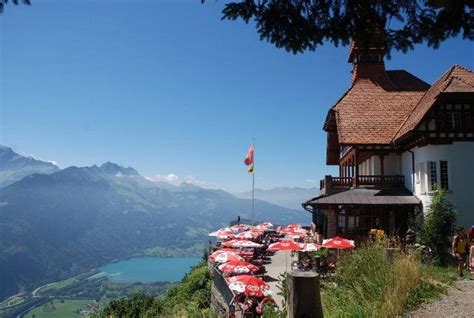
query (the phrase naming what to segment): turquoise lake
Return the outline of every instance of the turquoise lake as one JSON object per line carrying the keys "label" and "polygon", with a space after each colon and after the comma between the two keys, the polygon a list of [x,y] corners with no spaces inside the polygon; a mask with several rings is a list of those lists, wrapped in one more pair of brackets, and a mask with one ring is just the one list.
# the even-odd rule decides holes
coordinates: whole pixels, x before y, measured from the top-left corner
{"label": "turquoise lake", "polygon": [[137,257],[108,264],[100,269],[102,275],[107,275],[111,281],[127,283],[137,282],[141,282],[145,283],[163,281],[168,281],[175,282],[180,281],[193,265],[197,264],[202,260],[199,258],[170,258],[148,257]]}

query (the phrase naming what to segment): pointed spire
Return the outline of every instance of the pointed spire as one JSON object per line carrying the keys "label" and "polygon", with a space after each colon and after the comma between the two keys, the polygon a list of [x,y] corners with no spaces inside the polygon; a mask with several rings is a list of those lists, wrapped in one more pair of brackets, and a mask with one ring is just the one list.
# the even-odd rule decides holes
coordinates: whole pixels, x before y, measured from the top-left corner
{"label": "pointed spire", "polygon": [[384,57],[387,52],[385,42],[385,38],[383,32],[379,27],[373,33],[372,31],[370,38],[364,38],[362,37],[353,39],[350,46],[349,57],[349,62],[353,64],[352,79],[352,86],[358,79],[367,79],[371,80],[387,90],[390,90],[395,88],[393,84],[389,79],[385,70],[384,61]]}

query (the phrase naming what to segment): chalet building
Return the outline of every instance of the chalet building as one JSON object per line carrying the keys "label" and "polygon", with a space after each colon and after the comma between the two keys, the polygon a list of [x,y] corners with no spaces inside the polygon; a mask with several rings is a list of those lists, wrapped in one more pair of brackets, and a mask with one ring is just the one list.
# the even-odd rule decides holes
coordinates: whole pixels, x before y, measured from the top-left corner
{"label": "chalet building", "polygon": [[369,48],[362,48],[353,43],[350,49],[349,61],[353,66],[351,86],[328,112],[323,128],[327,133],[326,164],[339,166],[339,176],[325,176],[320,183],[320,195],[303,203],[303,207],[313,214],[313,221],[320,232],[330,237],[336,235],[352,236],[365,235],[373,228],[382,228],[387,233],[406,233],[409,218],[427,212],[435,184],[447,189],[449,199],[454,202],[459,213],[458,222],[466,227],[474,223],[474,72],[458,65],[452,67],[431,86],[405,70],[386,70],[383,61],[386,49],[381,45],[373,45]]}

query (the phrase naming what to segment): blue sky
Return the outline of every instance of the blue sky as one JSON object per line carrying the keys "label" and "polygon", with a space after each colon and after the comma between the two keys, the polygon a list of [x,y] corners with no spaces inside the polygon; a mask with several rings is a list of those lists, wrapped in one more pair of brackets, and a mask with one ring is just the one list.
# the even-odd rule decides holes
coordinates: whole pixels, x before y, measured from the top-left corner
{"label": "blue sky", "polygon": [[[240,22],[220,21],[220,13],[223,3],[211,1],[202,6],[199,0],[179,1],[56,1],[36,0],[31,7],[9,5],[1,18],[1,70],[0,142],[23,154],[30,154],[41,159],[57,161],[61,167],[90,165],[110,161],[135,168],[146,176],[155,176],[159,179],[172,174],[179,176],[179,180],[191,180],[207,187],[219,187],[233,192],[250,189],[251,181],[242,161],[253,136],[256,140],[256,186],[263,188],[282,186],[310,187],[325,174],[335,173],[334,169],[325,166],[325,135],[321,127],[328,109],[349,86],[351,65],[347,63],[348,48],[327,45],[314,52],[294,55],[260,40],[253,27]],[[432,82],[455,63],[474,69],[474,49],[472,43],[458,39],[446,41],[437,51],[421,45],[407,54],[393,52],[392,59],[386,62],[387,69],[406,69],[427,82]]]}

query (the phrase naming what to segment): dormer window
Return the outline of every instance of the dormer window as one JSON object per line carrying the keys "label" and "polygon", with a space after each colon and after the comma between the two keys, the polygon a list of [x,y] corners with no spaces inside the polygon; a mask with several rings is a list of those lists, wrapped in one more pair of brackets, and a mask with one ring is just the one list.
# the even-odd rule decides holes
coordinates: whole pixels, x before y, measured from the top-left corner
{"label": "dormer window", "polygon": [[459,112],[448,112],[447,115],[447,124],[448,130],[458,130],[462,129],[461,120],[461,113]]}
{"label": "dormer window", "polygon": [[437,118],[437,124],[442,131],[470,131],[474,128],[472,122],[472,115],[473,113],[470,104],[463,104],[465,105],[457,104],[445,104],[440,107],[441,110]]}

